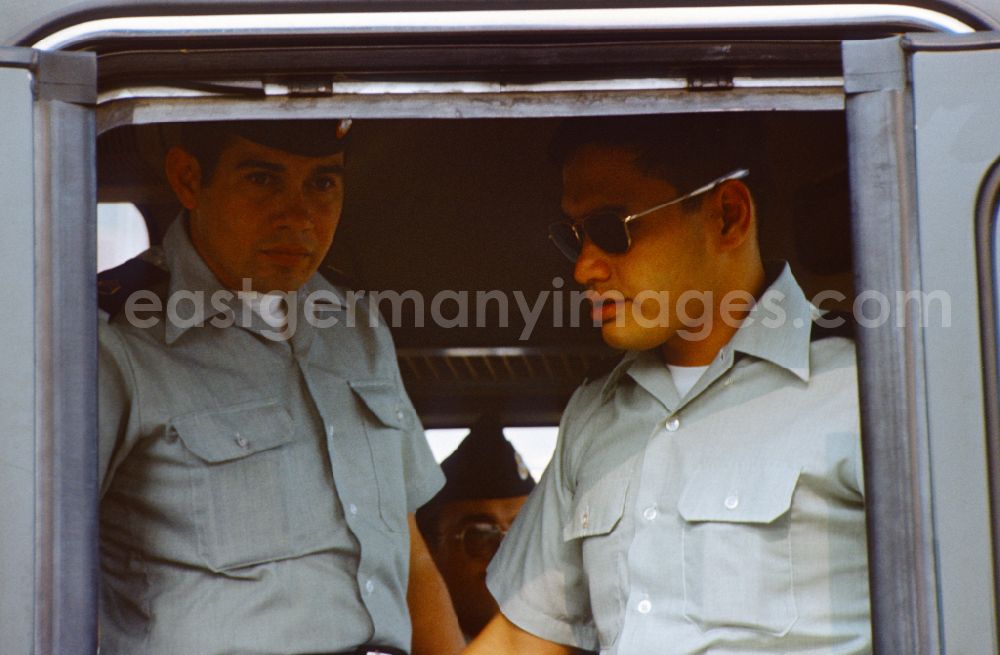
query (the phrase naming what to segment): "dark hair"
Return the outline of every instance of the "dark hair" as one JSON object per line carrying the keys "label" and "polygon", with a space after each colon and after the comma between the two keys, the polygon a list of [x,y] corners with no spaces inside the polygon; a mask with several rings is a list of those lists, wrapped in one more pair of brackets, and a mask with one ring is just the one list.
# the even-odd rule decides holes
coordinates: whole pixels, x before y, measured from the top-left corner
{"label": "dark hair", "polygon": [[318,157],[333,155],[346,149],[349,124],[339,120],[284,120],[276,121],[256,120],[248,121],[193,122],[181,125],[177,145],[187,151],[197,159],[201,168],[204,184],[210,184],[221,153],[235,137],[241,137],[259,144],[303,156]]}
{"label": "dark hair", "polygon": [[760,127],[755,117],[743,114],[678,114],[577,118],[566,119],[558,127],[550,144],[549,153],[554,162],[561,166],[578,150],[585,145],[599,145],[634,150],[636,166],[645,174],[669,181],[680,193],[684,193],[736,169],[754,167],[752,159],[759,149],[754,145],[759,139]]}

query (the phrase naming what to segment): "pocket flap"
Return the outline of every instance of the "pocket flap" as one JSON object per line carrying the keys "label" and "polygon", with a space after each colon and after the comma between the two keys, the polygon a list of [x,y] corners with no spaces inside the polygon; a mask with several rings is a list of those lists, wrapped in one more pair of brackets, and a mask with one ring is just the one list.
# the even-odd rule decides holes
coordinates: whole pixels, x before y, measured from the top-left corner
{"label": "pocket flap", "polygon": [[572,512],[563,528],[563,539],[567,541],[610,533],[618,524],[624,512],[628,486],[629,482],[628,478],[606,478],[600,480],[589,488],[577,494],[572,503]]}
{"label": "pocket flap", "polygon": [[172,426],[188,450],[204,461],[214,463],[238,459],[254,453],[275,448],[292,441],[294,424],[287,410],[280,404],[273,402],[261,405],[239,406],[184,416],[172,420]]}
{"label": "pocket flap", "polygon": [[793,493],[799,477],[799,469],[786,464],[755,464],[709,467],[698,469],[685,486],[678,504],[678,512],[687,522],[771,523],[790,509]]}
{"label": "pocket flap", "polygon": [[404,428],[405,411],[403,401],[394,383],[388,380],[370,379],[363,380],[349,380],[348,384],[365,405],[377,419],[387,426],[399,429]]}

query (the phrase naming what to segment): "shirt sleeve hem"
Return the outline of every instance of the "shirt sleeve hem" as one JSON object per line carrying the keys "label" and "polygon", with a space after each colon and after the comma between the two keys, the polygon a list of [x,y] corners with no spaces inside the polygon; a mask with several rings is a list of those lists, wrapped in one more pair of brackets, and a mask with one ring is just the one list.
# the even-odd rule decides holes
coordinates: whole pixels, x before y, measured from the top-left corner
{"label": "shirt sleeve hem", "polygon": [[408,488],[407,493],[407,511],[412,513],[432,499],[443,487],[445,483],[445,478],[439,467],[434,467],[433,472]]}
{"label": "shirt sleeve hem", "polygon": [[538,608],[532,606],[521,598],[515,598],[500,604],[500,610],[503,615],[514,624],[523,630],[548,641],[585,650],[598,650],[599,646],[596,636],[596,629],[590,625],[570,622],[551,616]]}

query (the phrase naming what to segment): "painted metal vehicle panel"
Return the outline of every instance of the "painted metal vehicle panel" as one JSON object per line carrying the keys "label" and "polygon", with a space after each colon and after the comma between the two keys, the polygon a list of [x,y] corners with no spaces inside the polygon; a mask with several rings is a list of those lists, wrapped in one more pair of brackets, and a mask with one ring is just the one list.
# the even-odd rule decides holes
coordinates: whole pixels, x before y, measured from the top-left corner
{"label": "painted metal vehicle panel", "polygon": [[[772,26],[785,24],[793,27],[807,25],[813,16],[823,14],[829,23],[848,6],[855,15],[880,15],[883,23],[897,22],[913,29],[923,20],[931,30],[934,22],[952,19],[978,30],[1000,27],[1000,2],[985,0],[974,2],[940,2],[845,4],[806,2],[740,2],[700,3],[643,1],[631,3],[626,11],[617,2],[477,2],[445,0],[437,2],[379,2],[298,0],[275,3],[217,0],[213,2],[173,0],[166,2],[80,2],[7,0],[4,10],[5,20],[0,31],[0,45],[32,45],[56,32],[89,22],[127,17],[229,15],[236,24],[261,14],[339,14],[338,23],[357,26],[370,34],[372,24],[431,21],[461,26],[483,21],[469,13],[497,12],[496,20],[512,26],[546,22],[561,29],[570,26],[606,29],[615,23],[626,23],[633,27],[648,27],[657,14],[674,13],[680,21],[697,23],[705,19],[707,7],[720,7],[719,15],[710,20],[745,20],[766,14],[767,18],[757,18]],[[578,15],[570,21],[556,12],[573,11]]]}
{"label": "painted metal vehicle panel", "polygon": [[[1000,39],[1000,2],[928,2],[904,5],[733,2],[696,8],[673,2],[639,2],[626,9],[602,2],[82,2],[6,0],[0,31],[0,47],[0,194],[7,210],[0,228],[0,276],[8,285],[10,323],[0,347],[0,433],[4,445],[0,462],[0,653],[92,653],[96,645],[95,336],[95,208],[98,201],[127,200],[141,207],[153,237],[177,212],[149,165],[149,149],[180,120],[359,116],[359,135],[368,141],[356,158],[361,177],[408,190],[398,202],[360,183],[353,212],[385,218],[359,225],[335,254],[350,264],[367,256],[356,244],[381,239],[386,266],[370,272],[386,288],[434,287],[452,275],[480,289],[506,274],[512,287],[551,291],[560,271],[522,237],[546,207],[546,190],[558,183],[540,147],[559,116],[756,111],[773,143],[777,170],[790,185],[831,173],[837,192],[808,207],[822,224],[824,207],[851,204],[830,234],[847,244],[836,258],[843,288],[884,293],[943,293],[951,321],[926,322],[919,307],[902,306],[903,325],[892,321],[859,336],[875,642],[885,654],[997,653],[997,508],[1000,504],[996,252],[1000,141]],[[452,427],[469,418],[442,399],[508,403],[523,421],[553,422],[565,395],[596,353],[593,342],[547,325],[525,346],[514,332],[398,331],[402,369],[422,391],[413,397],[427,423]],[[466,244],[454,256],[433,250],[434,242],[465,244],[479,218],[478,237],[494,223],[497,264]],[[468,194],[449,194],[406,178],[437,171]],[[426,236],[426,262],[418,270],[392,242],[413,244]],[[775,222],[771,237],[778,246],[801,238],[791,221]],[[428,227],[413,233],[409,208],[420,202]],[[776,205],[794,205],[794,189],[775,191]],[[400,172],[379,174],[391,148]],[[490,182],[524,169],[515,184],[488,186]],[[455,166],[463,151],[480,155]],[[517,156],[496,147],[510,141]]]}

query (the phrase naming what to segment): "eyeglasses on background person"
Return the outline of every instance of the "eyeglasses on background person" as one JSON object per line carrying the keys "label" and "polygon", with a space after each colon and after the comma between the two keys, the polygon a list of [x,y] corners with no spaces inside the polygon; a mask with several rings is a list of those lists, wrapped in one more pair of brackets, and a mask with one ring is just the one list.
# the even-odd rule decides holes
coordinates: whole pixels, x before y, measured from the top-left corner
{"label": "eyeglasses on background person", "polygon": [[461,541],[465,553],[469,558],[487,560],[492,558],[499,546],[507,531],[495,523],[483,522],[474,522],[465,525],[459,532],[449,535],[454,539]]}
{"label": "eyeglasses on background person", "polygon": [[600,249],[609,254],[623,254],[631,247],[631,237],[628,226],[634,220],[708,192],[729,180],[741,179],[749,175],[749,169],[738,169],[714,180],[690,192],[672,200],[624,217],[613,211],[599,211],[589,215],[579,222],[566,220],[553,223],[549,225],[549,237],[557,248],[572,262],[576,262],[582,249],[583,239],[587,238]]}

